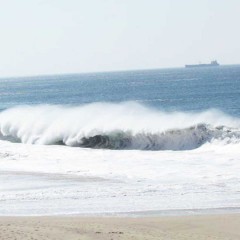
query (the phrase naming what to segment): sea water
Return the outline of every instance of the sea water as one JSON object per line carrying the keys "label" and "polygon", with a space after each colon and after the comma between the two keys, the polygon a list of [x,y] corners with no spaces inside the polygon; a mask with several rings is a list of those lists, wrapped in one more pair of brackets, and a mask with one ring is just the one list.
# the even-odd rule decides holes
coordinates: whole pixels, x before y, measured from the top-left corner
{"label": "sea water", "polygon": [[58,75],[0,79],[0,215],[96,214],[165,213],[178,212],[185,213],[201,211],[231,210],[238,211],[240,204],[240,196],[239,192],[240,182],[239,172],[240,168],[240,66],[214,67],[190,69],[173,69]]}

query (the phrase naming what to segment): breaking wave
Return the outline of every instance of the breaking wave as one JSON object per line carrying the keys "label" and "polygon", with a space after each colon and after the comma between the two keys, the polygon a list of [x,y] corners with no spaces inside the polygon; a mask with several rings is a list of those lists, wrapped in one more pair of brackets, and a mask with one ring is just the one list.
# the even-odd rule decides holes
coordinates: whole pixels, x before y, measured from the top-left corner
{"label": "breaking wave", "polygon": [[29,144],[63,144],[69,146],[75,146],[89,148],[114,149],[164,150],[184,150],[195,149],[206,143],[216,140],[232,143],[240,143],[240,119],[229,116],[217,110],[210,110],[198,113],[176,112],[165,112],[150,108],[137,103],[128,102],[119,104],[101,103],[96,103],[73,107],[49,105],[27,106],[22,106],[9,109],[0,113],[0,139]]}

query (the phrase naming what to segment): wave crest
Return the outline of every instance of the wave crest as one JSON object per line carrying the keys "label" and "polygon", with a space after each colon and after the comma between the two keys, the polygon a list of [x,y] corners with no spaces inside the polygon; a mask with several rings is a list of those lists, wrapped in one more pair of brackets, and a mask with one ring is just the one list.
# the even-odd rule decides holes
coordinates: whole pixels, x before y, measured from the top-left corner
{"label": "wave crest", "polygon": [[120,132],[116,132],[103,135],[97,135],[80,139],[81,140],[75,144],[82,147],[92,148],[115,149],[129,149],[152,150],[188,150],[197,148],[204,144],[204,143],[209,142],[215,139],[222,140],[227,138],[231,142],[235,141],[240,141],[240,132],[229,129],[225,127],[212,128],[212,127],[204,124],[200,124],[191,128],[171,130],[162,133],[154,134],[139,133],[133,136],[131,133]]}
{"label": "wave crest", "polygon": [[77,107],[51,106],[47,105],[35,106],[22,106],[6,110],[0,113],[0,136],[2,140],[19,141],[23,143],[34,144],[64,144],[70,146],[76,146],[90,148],[117,149],[165,150],[187,150],[199,147],[205,143],[217,139],[221,141],[226,141],[230,143],[240,141],[240,120],[227,115],[219,111],[211,110],[199,113],[169,112],[165,112],[149,108],[136,103],[111,104],[107,103],[96,103]]}

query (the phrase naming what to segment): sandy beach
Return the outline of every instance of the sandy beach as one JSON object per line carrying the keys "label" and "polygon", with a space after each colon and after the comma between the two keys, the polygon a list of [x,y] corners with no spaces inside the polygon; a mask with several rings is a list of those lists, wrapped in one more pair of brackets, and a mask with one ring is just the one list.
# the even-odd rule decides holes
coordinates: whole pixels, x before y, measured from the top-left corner
{"label": "sandy beach", "polygon": [[94,239],[104,240],[137,239],[158,240],[162,239],[167,240],[179,240],[192,239],[201,240],[212,239],[210,240],[240,239],[240,214],[233,214],[229,215],[203,215],[193,216],[159,217],[130,218],[110,217],[61,217],[0,217],[0,240],[15,240],[22,239],[27,240],[54,239],[58,240],[65,239],[73,240]]}

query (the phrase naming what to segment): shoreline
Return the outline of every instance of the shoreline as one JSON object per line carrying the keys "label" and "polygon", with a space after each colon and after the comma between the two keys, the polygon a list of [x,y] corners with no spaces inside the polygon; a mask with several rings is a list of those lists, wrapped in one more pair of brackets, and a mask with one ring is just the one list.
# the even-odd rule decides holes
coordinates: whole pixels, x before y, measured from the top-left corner
{"label": "shoreline", "polygon": [[[107,196],[107,201],[93,202],[96,207],[92,207],[84,208],[81,203],[86,204],[89,198],[85,201],[79,202],[84,199],[84,195],[68,195],[79,191],[79,184],[81,184],[81,192],[88,191],[88,187],[101,186],[101,189],[106,189],[110,186],[114,187],[119,184],[120,191],[122,186],[120,182],[98,177],[72,175],[55,173],[42,173],[15,171],[0,171],[2,184],[1,200],[5,204],[0,206],[0,216],[9,216],[30,217],[39,216],[46,217],[50,216],[63,217],[69,216],[86,217],[150,217],[173,216],[207,215],[216,214],[225,214],[240,213],[240,207],[236,199],[232,199],[232,202],[221,204],[214,203],[203,205],[196,202],[192,202],[192,206],[188,208],[182,204],[177,204],[163,208],[165,202],[158,203],[158,208],[150,207],[152,209],[137,207],[131,204],[126,210],[125,206],[121,208],[121,204],[116,197],[117,191],[113,192]],[[102,208],[99,206],[107,206],[108,202],[112,204],[112,209]],[[130,202],[130,197],[124,195],[124,199],[120,198],[126,202]],[[69,204],[67,205],[61,201],[63,197],[68,199]],[[59,193],[53,196],[51,190],[57,189]],[[95,196],[90,195],[92,200]],[[178,199],[183,202],[182,197]],[[28,194],[31,189],[31,195]],[[11,207],[15,204],[14,209]],[[16,181],[19,185],[16,186]],[[136,201],[140,199],[135,198]]]}
{"label": "shoreline", "polygon": [[240,214],[240,207],[223,207],[221,208],[217,208],[195,209],[180,209],[158,210],[137,211],[121,212],[110,212],[88,213],[58,213],[54,214],[54,213],[45,215],[41,214],[37,214],[33,215],[27,214],[18,215],[16,214],[12,215],[10,214],[8,215],[0,214],[0,218],[27,218],[25,217],[34,218],[42,218],[53,217],[66,218],[70,217],[77,218],[129,218],[144,218],[173,217],[177,217],[200,216],[231,215]]}
{"label": "shoreline", "polygon": [[33,239],[37,240],[44,239],[67,239],[71,240],[84,239],[89,240],[98,239],[129,240],[140,239],[157,240],[161,239],[168,240],[181,240],[192,239],[201,240],[210,239],[221,240],[230,239],[234,240],[240,239],[240,231],[239,227],[240,221],[240,214],[218,214],[214,215],[173,216],[149,217],[90,217],[68,216],[29,217],[0,217],[0,240],[23,239]]}

